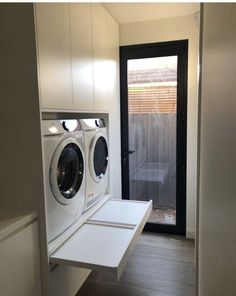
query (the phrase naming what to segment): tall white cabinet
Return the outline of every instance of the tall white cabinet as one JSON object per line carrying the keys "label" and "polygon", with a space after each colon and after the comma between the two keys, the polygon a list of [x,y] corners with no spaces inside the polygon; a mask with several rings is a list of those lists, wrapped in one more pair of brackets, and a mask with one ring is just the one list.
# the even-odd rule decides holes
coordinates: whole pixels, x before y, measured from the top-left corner
{"label": "tall white cabinet", "polygon": [[[116,195],[112,196],[120,198],[120,170],[119,113],[119,27],[116,22],[100,3],[38,3],[34,5],[35,11],[35,30],[37,45],[39,92],[41,111],[46,112],[58,112],[89,113],[106,113],[106,118],[109,118],[110,173],[111,192],[114,187]],[[79,267],[59,265],[48,274],[43,273],[45,294],[52,296],[66,295],[71,296],[75,294],[84,282],[90,271]]]}

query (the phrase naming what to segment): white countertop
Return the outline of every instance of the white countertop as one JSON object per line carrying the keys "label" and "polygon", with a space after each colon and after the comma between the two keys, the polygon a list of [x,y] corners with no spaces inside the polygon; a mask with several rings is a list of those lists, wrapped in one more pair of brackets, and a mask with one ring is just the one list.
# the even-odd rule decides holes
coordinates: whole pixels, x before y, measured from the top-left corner
{"label": "white countertop", "polygon": [[4,239],[28,224],[35,220],[37,216],[37,212],[25,212],[14,210],[6,210],[1,209],[0,212],[0,241]]}

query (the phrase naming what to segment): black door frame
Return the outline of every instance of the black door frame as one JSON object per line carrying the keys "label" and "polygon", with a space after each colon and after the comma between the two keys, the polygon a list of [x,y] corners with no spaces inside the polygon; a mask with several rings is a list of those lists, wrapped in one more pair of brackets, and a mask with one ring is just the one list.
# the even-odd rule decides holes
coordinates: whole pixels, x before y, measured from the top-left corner
{"label": "black door frame", "polygon": [[187,128],[187,80],[188,58],[188,40],[180,40],[174,41],[124,46],[120,46],[120,93],[121,97],[120,101],[121,105],[121,156],[122,178],[122,199],[129,199],[129,150],[128,119],[128,104],[127,61],[131,59],[146,58],[178,55],[177,78],[177,128],[176,132],[177,138],[176,144],[177,152],[177,160],[176,167],[177,171],[176,180],[176,225],[170,225],[147,223],[144,230],[156,232],[177,234],[182,235],[186,235],[186,150]]}

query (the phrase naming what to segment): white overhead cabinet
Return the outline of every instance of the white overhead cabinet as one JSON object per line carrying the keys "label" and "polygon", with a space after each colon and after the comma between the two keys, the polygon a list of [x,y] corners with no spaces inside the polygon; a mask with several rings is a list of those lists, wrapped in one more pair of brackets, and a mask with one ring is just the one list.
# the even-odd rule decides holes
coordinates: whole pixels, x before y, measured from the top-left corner
{"label": "white overhead cabinet", "polygon": [[93,48],[94,82],[94,90],[95,106],[95,110],[100,111],[110,111],[111,104],[115,98],[117,92],[118,76],[117,68],[118,66],[119,42],[119,38],[118,25],[107,11],[99,4],[94,4],[92,7],[92,16]]}
{"label": "white overhead cabinet", "polygon": [[40,3],[35,4],[36,34],[37,42],[39,84],[42,111],[58,110],[91,111],[108,111],[111,101],[109,90],[114,84],[114,63],[118,62],[111,56],[111,48],[115,49],[118,53],[118,44],[117,32],[110,28],[119,27],[106,10],[101,4],[71,3],[72,4],[58,3],[48,4]]}
{"label": "white overhead cabinet", "polygon": [[101,271],[107,271],[113,274],[117,280],[120,278],[129,257],[135,245],[150,214],[152,207],[152,202],[143,202],[119,200],[108,200],[105,204],[86,221],[67,241],[50,256],[50,261],[57,264],[67,265]]}
{"label": "white overhead cabinet", "polygon": [[[108,69],[109,75],[107,83],[108,85],[108,99],[109,101],[107,105],[108,106],[112,104],[113,109],[114,107],[114,101],[119,102],[119,48],[119,28],[116,22],[111,16],[112,15],[108,14],[107,22],[108,34]],[[117,108],[119,109],[119,104]],[[118,97],[116,100],[114,99]],[[116,102],[115,105],[117,104]],[[109,110],[110,111],[111,107]]]}
{"label": "white overhead cabinet", "polygon": [[41,104],[41,108],[46,109],[62,109],[60,110],[72,109],[73,104],[72,91],[71,55],[70,34],[69,9],[68,4],[53,4],[39,3],[35,6],[37,47],[38,55],[38,63],[39,85]]}
{"label": "white overhead cabinet", "polygon": [[109,71],[109,50],[108,45],[109,41],[108,26],[108,14],[104,8],[99,4],[93,4],[92,7],[92,21],[93,43],[93,56],[94,78],[94,90],[95,106],[95,110],[107,110],[109,101],[109,95],[108,91],[109,87],[109,78],[111,74]]}
{"label": "white overhead cabinet", "polygon": [[71,37],[72,70],[73,90],[73,107],[77,110],[89,111],[94,109],[93,82],[93,69],[92,46],[92,25],[91,6],[88,4],[82,4],[74,3],[69,5],[70,11]]}

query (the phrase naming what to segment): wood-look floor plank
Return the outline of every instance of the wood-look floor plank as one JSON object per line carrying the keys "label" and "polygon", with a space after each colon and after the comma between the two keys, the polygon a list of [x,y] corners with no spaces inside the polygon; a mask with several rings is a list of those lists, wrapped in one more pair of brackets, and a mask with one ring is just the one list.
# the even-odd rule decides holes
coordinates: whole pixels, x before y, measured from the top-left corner
{"label": "wood-look floor plank", "polygon": [[153,296],[195,296],[195,280],[194,257],[194,242],[181,237],[164,235],[149,233],[143,233],[128,262],[124,272],[119,282],[115,282],[113,278],[108,273],[92,272],[77,294],[77,296]]}

